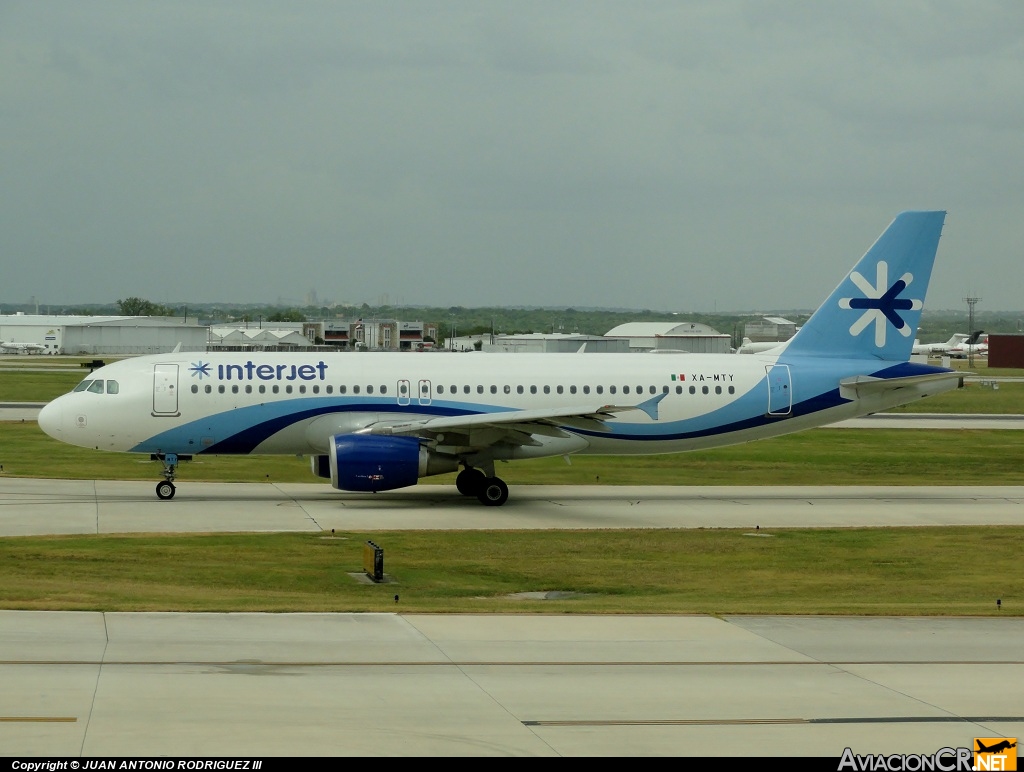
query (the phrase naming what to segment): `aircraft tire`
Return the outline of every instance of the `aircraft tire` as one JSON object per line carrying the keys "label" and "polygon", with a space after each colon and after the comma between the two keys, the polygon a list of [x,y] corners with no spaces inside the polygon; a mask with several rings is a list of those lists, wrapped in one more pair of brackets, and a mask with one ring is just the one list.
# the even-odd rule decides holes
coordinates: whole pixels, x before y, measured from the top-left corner
{"label": "aircraft tire", "polygon": [[459,492],[465,496],[478,496],[486,478],[480,470],[473,468],[465,468],[456,477],[456,486]]}
{"label": "aircraft tire", "polygon": [[169,481],[162,481],[156,485],[156,494],[159,499],[164,500],[168,500],[173,498],[176,490],[174,484]]}
{"label": "aircraft tire", "polygon": [[500,478],[494,477],[484,479],[483,484],[478,493],[478,500],[486,506],[501,506],[507,501],[509,493],[507,485]]}

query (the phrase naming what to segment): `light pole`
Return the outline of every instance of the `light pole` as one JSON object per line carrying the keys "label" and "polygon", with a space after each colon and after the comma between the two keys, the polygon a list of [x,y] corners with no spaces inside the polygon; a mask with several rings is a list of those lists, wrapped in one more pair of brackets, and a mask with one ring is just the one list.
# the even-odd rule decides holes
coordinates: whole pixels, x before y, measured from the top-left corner
{"label": "light pole", "polygon": [[975,342],[973,341],[974,335],[974,313],[975,305],[982,299],[979,297],[969,297],[964,298],[969,307],[969,336],[967,345],[968,363],[968,368],[973,369],[974,365],[974,350]]}

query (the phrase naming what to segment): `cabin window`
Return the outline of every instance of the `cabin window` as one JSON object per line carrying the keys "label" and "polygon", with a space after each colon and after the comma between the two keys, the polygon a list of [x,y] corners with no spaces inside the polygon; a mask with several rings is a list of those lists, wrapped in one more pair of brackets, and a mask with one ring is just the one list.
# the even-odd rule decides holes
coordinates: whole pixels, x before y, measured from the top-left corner
{"label": "cabin window", "polygon": [[353,388],[353,394],[359,394],[360,392],[360,386],[358,385],[354,385]]}
{"label": "cabin window", "polygon": [[209,394],[212,393],[212,386],[210,385],[206,385],[205,388],[205,393]]}
{"label": "cabin window", "polygon": [[503,388],[504,393],[506,394],[510,394],[511,392],[511,388],[509,385],[505,385]]}
{"label": "cabin window", "polygon": [[577,393],[577,389],[576,385],[571,385],[569,388],[571,394],[575,394]]}
{"label": "cabin window", "polygon": [[232,385],[232,389],[231,387],[232,393],[238,394],[237,393],[239,392],[239,388],[238,385]]}
{"label": "cabin window", "polygon": [[524,392],[524,388],[522,385],[518,385],[517,388],[517,393],[519,394],[523,394]]}
{"label": "cabin window", "polygon": [[629,394],[630,392],[630,388],[627,384],[627,386],[623,386],[623,394]]}
{"label": "cabin window", "polygon": [[290,394],[293,392],[293,388],[291,384],[287,385],[286,385],[285,389],[286,393]]}
{"label": "cabin window", "polygon": [[549,394],[550,392],[550,387],[549,385],[545,385],[543,388],[544,395],[545,394]]}
{"label": "cabin window", "polygon": [[219,385],[218,388],[218,392],[222,394],[225,393],[225,386],[223,385]]}
{"label": "cabin window", "polygon": [[87,390],[93,381],[91,380],[84,380],[77,385],[72,392],[79,392]]}
{"label": "cabin window", "polygon": [[563,385],[559,385],[556,388],[556,392],[561,395],[564,391]]}
{"label": "cabin window", "polygon": [[491,385],[490,387],[490,391],[492,394],[496,394],[497,393],[497,389],[496,385]]}
{"label": "cabin window", "polygon": [[468,385],[464,385],[463,388],[463,392],[466,394],[470,394],[472,388]]}
{"label": "cabin window", "polygon": [[482,394],[484,393],[484,389],[483,385],[478,385],[477,388],[477,392],[478,394]]}
{"label": "cabin window", "polygon": [[692,385],[689,388],[689,393],[692,395],[696,393],[696,387]]}
{"label": "cabin window", "polygon": [[682,394],[683,390],[682,386],[680,385],[676,385],[675,390],[676,394]]}
{"label": "cabin window", "polygon": [[261,383],[258,387],[258,391],[261,395],[262,394],[266,393],[266,386],[262,384]]}
{"label": "cabin window", "polygon": [[720,395],[722,392],[722,387],[720,386],[716,386],[715,389],[715,393]]}
{"label": "cabin window", "polygon": [[191,392],[194,394],[198,393],[199,389],[198,385],[194,384],[191,387]]}
{"label": "cabin window", "polygon": [[333,386],[328,384],[325,388],[326,393],[329,394],[333,394]]}
{"label": "cabin window", "polygon": [[299,393],[303,393],[302,394],[306,393],[306,389],[305,385],[299,385]]}
{"label": "cabin window", "polygon": [[366,392],[367,394],[371,394],[374,392],[374,388],[371,384],[366,387]]}
{"label": "cabin window", "polygon": [[649,393],[651,394],[655,394],[656,392],[657,391],[655,386],[653,385],[652,384],[649,388]]}
{"label": "cabin window", "polygon": [[669,393],[669,387],[666,385],[665,384],[662,388],[662,393],[667,394]]}
{"label": "cabin window", "polygon": [[609,387],[609,393],[611,394],[615,394],[616,392],[616,386],[613,385]]}
{"label": "cabin window", "polygon": [[735,392],[735,387],[731,385],[728,388],[728,393],[730,394],[734,394]]}
{"label": "cabin window", "polygon": [[437,389],[438,394],[443,394],[445,390],[445,386],[438,384]]}
{"label": "cabin window", "polygon": [[279,393],[279,385],[276,384],[272,386],[272,392],[275,394]]}
{"label": "cabin window", "polygon": [[318,385],[313,385],[312,388],[312,393],[317,394],[319,394],[320,388]]}
{"label": "cabin window", "polygon": [[536,385],[531,385],[530,388],[530,392],[531,394],[535,394],[537,393],[537,389]]}
{"label": "cabin window", "polygon": [[585,385],[581,388],[584,394],[589,394],[590,392],[590,387],[589,385]]}
{"label": "cabin window", "polygon": [[94,380],[88,388],[88,391],[91,393],[104,394],[104,380]]}
{"label": "cabin window", "polygon": [[595,390],[597,394],[603,394],[604,387],[602,385],[598,385]]}
{"label": "cabin window", "polygon": [[709,393],[709,388],[707,385],[703,386],[701,390],[704,395],[705,393],[705,395]]}

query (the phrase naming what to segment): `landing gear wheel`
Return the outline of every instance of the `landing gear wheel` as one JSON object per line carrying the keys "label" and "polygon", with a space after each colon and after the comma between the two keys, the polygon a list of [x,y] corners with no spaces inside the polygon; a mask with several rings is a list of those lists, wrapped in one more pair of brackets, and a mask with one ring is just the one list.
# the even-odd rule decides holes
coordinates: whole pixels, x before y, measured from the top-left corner
{"label": "landing gear wheel", "polygon": [[473,496],[478,495],[486,479],[484,473],[477,469],[473,468],[466,468],[457,475],[455,483],[458,490],[463,496]]}
{"label": "landing gear wheel", "polygon": [[173,483],[169,481],[162,481],[156,485],[156,494],[159,499],[166,500],[173,498],[176,489]]}
{"label": "landing gear wheel", "polygon": [[500,478],[494,477],[490,477],[485,479],[477,494],[479,501],[486,506],[501,506],[507,501],[509,493],[507,485]]}

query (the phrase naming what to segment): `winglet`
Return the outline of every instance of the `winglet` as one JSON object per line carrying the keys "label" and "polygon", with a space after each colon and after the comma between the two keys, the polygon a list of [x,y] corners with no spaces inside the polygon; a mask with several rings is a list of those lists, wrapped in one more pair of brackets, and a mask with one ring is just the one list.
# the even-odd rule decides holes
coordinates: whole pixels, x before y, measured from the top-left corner
{"label": "winglet", "polygon": [[652,420],[657,421],[658,419],[658,406],[661,400],[666,396],[666,392],[662,392],[637,405],[636,407],[646,413]]}

